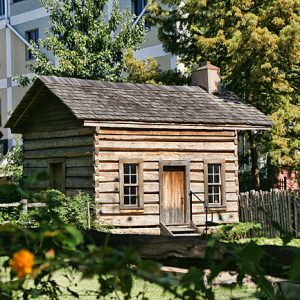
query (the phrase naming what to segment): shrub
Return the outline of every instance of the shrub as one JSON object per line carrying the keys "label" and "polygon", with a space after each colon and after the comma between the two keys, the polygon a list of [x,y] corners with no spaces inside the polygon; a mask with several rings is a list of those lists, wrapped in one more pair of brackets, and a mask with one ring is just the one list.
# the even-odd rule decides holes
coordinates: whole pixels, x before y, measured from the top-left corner
{"label": "shrub", "polygon": [[218,233],[223,240],[231,241],[235,241],[244,238],[246,238],[248,233],[252,230],[261,230],[262,228],[261,224],[259,223],[244,222],[246,223],[239,222],[241,223],[229,224],[218,227]]}

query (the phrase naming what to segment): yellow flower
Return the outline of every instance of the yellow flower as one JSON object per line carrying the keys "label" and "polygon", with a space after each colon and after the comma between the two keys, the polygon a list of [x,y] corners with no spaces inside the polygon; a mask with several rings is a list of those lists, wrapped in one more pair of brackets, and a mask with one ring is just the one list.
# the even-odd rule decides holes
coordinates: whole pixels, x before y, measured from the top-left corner
{"label": "yellow flower", "polygon": [[21,249],[13,254],[13,258],[11,259],[9,263],[14,272],[16,272],[19,279],[20,279],[27,275],[32,273],[32,268],[34,264],[34,255],[29,251],[25,249]]}

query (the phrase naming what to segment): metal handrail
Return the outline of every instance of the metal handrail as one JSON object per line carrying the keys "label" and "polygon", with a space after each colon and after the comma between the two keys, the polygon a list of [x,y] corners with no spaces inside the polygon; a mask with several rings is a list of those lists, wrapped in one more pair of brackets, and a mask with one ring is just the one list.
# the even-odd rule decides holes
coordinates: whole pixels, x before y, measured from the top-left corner
{"label": "metal handrail", "polygon": [[204,192],[196,192],[190,191],[190,197],[191,215],[191,221],[192,219],[192,200],[194,195],[195,197],[200,203],[204,205],[205,211],[205,233],[207,236],[208,230],[208,214],[210,211],[211,215],[211,222],[213,222],[213,211],[209,208],[208,204],[205,200],[201,200],[198,195],[200,194],[204,194]]}

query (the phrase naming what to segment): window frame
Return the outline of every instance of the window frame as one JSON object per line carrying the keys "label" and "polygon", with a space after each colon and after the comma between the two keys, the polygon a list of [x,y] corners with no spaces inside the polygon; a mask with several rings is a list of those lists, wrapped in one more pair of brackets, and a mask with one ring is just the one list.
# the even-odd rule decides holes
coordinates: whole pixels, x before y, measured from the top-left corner
{"label": "window frame", "polygon": [[53,159],[48,159],[47,162],[48,166],[49,182],[49,187],[54,189],[54,182],[52,177],[51,179],[51,164],[61,164],[62,166],[62,175],[63,179],[62,186],[62,190],[61,192],[65,193],[66,187],[66,163],[64,158],[57,158]]}
{"label": "window frame", "polygon": [[[120,210],[143,210],[144,208],[144,193],[143,166],[143,160],[141,159],[120,159],[119,162],[119,184],[120,206]],[[138,191],[137,200],[137,204],[135,205],[126,205],[124,202],[124,165],[126,165],[127,164],[136,164],[137,166],[137,180],[138,184],[137,187]]]}
{"label": "window frame", "polygon": [[[212,208],[226,208],[226,181],[225,164],[225,160],[205,160],[204,163],[204,193],[205,201],[208,206]],[[211,185],[218,185],[216,184],[209,184],[208,179],[208,166],[212,164],[215,165],[220,165],[220,176],[220,193],[221,199],[220,203],[209,203],[208,198],[208,186]]]}
{"label": "window frame", "polygon": [[[35,29],[26,30],[25,32],[25,36],[26,40],[30,43],[31,40],[29,40],[28,35],[28,34],[33,32],[37,32],[37,37],[36,41],[33,42],[37,45],[40,45],[38,44],[39,36],[39,28],[33,28]],[[31,61],[35,59],[34,57],[29,57],[33,54],[29,54],[31,53],[31,49],[25,45],[25,60],[27,61]]]}

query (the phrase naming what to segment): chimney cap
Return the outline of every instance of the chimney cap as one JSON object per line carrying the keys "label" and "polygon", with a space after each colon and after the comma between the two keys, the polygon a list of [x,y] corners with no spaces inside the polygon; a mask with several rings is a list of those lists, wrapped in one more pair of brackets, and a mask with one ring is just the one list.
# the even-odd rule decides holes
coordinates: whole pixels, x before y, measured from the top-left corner
{"label": "chimney cap", "polygon": [[200,67],[196,68],[194,71],[202,70],[206,69],[211,70],[220,70],[220,68],[214,65],[212,65],[210,61],[204,61],[206,62],[202,62]]}

